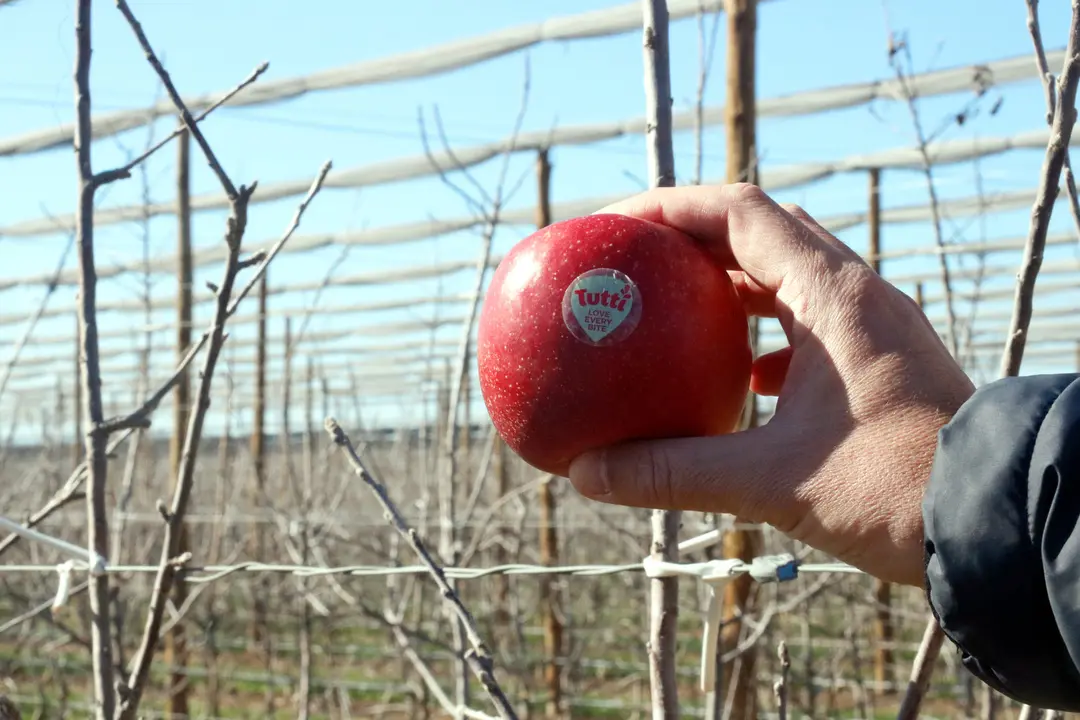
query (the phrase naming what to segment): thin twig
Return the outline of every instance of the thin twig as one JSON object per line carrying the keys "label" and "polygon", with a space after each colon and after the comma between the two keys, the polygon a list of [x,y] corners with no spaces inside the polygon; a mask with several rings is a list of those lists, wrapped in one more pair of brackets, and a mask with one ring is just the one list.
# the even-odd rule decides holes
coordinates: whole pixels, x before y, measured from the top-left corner
{"label": "thin twig", "polygon": [[[243,295],[233,298],[233,289],[239,272],[249,264],[240,259],[240,250],[247,223],[247,205],[256,185],[236,187],[221,166],[176,89],[168,73],[157,58],[139,23],[124,0],[116,0],[117,6],[133,30],[148,60],[170,95],[187,128],[198,143],[207,161],[230,199],[230,215],[226,223],[225,242],[227,254],[221,285],[215,288],[216,310],[211,328],[181,362],[184,368],[189,363],[202,344],[209,343],[201,372],[195,410],[190,416],[173,496],[166,517],[165,535],[142,638],[133,662],[119,715],[120,720],[133,720],[149,677],[150,666],[158,643],[169,595],[177,572],[187,559],[179,555],[184,516],[194,483],[195,463],[210,400],[212,383],[218,358],[226,340],[225,326]],[[285,235],[274,248],[276,252],[292,234],[309,202],[321,186],[331,164],[326,163],[314,181]],[[262,275],[274,252],[262,258],[252,284]],[[149,422],[149,413],[138,415],[133,416],[141,427]],[[180,369],[166,386],[174,385],[184,371]]]}
{"label": "thin twig", "polygon": [[344,431],[332,417],[325,420],[326,429],[336,445],[342,449],[358,477],[372,490],[394,528],[407,541],[439,588],[443,602],[460,622],[472,647],[466,658],[471,668],[491,699],[500,717],[506,720],[516,719],[517,715],[494,675],[492,654],[479,634],[475,621],[447,580],[446,575],[430,553],[421,537],[407,522],[390,498],[384,486],[370,474]]}
{"label": "thin twig", "polygon": [[1033,297],[1037,276],[1042,263],[1048,227],[1060,186],[1060,178],[1076,118],[1075,104],[1080,73],[1080,0],[1072,0],[1073,12],[1063,70],[1058,83],[1058,97],[1035,202],[1032,208],[1029,233],[1015,290],[1013,313],[1000,368],[1001,376],[1016,376],[1022,361],[1032,314]]}
{"label": "thin twig", "polygon": [[[1028,17],[1027,24],[1032,40],[1036,64],[1042,83],[1047,108],[1046,117],[1046,125],[1053,125],[1057,103],[1057,99],[1054,84],[1054,77],[1049,70],[1038,17],[1038,0],[1027,0]],[[1063,171],[1073,219],[1077,230],[1078,237],[1080,237],[1080,200],[1071,164],[1070,152],[1066,143]]]}
{"label": "thin twig", "polygon": [[1038,0],[1027,0],[1027,26],[1033,42],[1036,63],[1044,92],[1046,107],[1045,118],[1047,125],[1052,125],[1055,112],[1056,97],[1053,85],[1054,79],[1049,67],[1042,39],[1038,15]]}
{"label": "thin twig", "polygon": [[150,665],[159,640],[161,627],[176,571],[183,564],[179,555],[182,536],[183,520],[193,485],[195,460],[205,418],[210,402],[210,392],[217,359],[225,341],[225,327],[228,304],[238,269],[239,242],[246,225],[246,206],[249,190],[243,186],[237,196],[229,225],[229,256],[224,271],[224,279],[219,293],[216,313],[208,351],[204,360],[195,407],[188,424],[175,489],[166,519],[165,535],[159,567],[152,590],[146,622],[140,645],[135,657],[120,717],[123,720],[134,718],[149,675]]}
{"label": "thin twig", "polygon": [[22,351],[44,313],[59,284],[59,280],[68,257],[75,240],[75,235],[71,234],[52,277],[38,306],[29,319],[22,335],[17,342],[0,376],[0,399],[4,394],[12,371],[17,364]]}
{"label": "thin twig", "polygon": [[908,686],[904,696],[896,720],[917,720],[919,713],[919,709],[929,685],[937,659],[945,637],[939,625],[931,618],[924,631],[924,635],[913,664]]}
{"label": "thin twig", "polygon": [[399,621],[384,613],[385,624],[389,627],[400,650],[413,667],[430,692],[451,717],[458,718],[468,718],[476,720],[494,720],[494,717],[468,708],[455,705],[439,684],[432,671],[415,650]]}
{"label": "thin twig", "polygon": [[[1032,208],[1030,228],[1016,285],[1012,318],[1001,361],[1000,372],[1001,377],[1017,376],[1021,366],[1032,313],[1034,291],[1045,245],[1047,230],[1059,188],[1060,177],[1076,117],[1075,103],[1080,70],[1080,0],[1072,0],[1072,16],[1063,69],[1059,82],[1058,98],[1054,106],[1052,127],[1044,159],[1036,200]],[[931,617],[927,622],[923,638],[912,671],[911,678],[898,715],[898,720],[915,720],[945,636],[939,624]]]}
{"label": "thin twig", "polygon": [[788,690],[788,678],[790,667],[790,657],[786,643],[782,639],[778,646],[778,656],[781,667],[781,673],[779,678],[773,687],[774,694],[777,701],[778,720],[787,720]]}
{"label": "thin twig", "polygon": [[928,149],[929,141],[924,130],[918,109],[915,92],[910,86],[902,66],[896,58],[902,52],[910,67],[912,63],[909,46],[905,40],[899,45],[894,44],[890,36],[889,62],[893,66],[915,130],[919,153],[922,160],[922,169],[927,187],[935,242],[939,250],[938,256],[940,265],[941,280],[945,297],[947,344],[955,358],[959,359],[959,343],[953,299],[952,286],[947,256],[942,251],[945,246],[942,224],[940,204],[933,176],[933,166]]}
{"label": "thin twig", "polygon": [[[129,676],[128,689],[120,719],[131,720],[137,711],[140,697],[147,681],[154,652],[159,638],[167,599],[177,572],[182,564],[177,561],[181,524],[193,484],[196,457],[206,413],[209,407],[212,381],[217,360],[225,341],[225,325],[245,293],[232,298],[232,291],[239,269],[239,253],[246,222],[246,204],[253,186],[241,186],[229,223],[225,240],[229,250],[222,284],[218,291],[217,309],[211,330],[203,338],[209,338],[209,346],[201,373],[195,411],[189,420],[178,478],[169,512],[161,558],[150,601],[150,607],[141,643],[134,660],[134,666]],[[283,237],[267,255],[246,289],[250,289],[272,259],[296,229],[305,209],[321,187],[331,165],[328,161],[322,167]]]}
{"label": "thin twig", "polygon": [[720,25],[720,17],[718,13],[714,19],[707,49],[705,39],[705,13],[703,0],[699,0],[697,15],[697,30],[699,70],[694,109],[694,171],[691,184],[696,185],[701,184],[703,175],[704,151],[703,145],[704,135],[704,125],[705,93]]}
{"label": "thin twig", "polygon": [[[475,199],[450,178],[431,153],[421,115],[421,138],[426,156],[443,182],[463,198],[484,221],[469,310],[461,329],[461,334],[448,396],[444,432],[437,461],[441,461],[437,474],[441,527],[439,551],[445,563],[458,564],[461,548],[456,533],[457,518],[455,491],[458,463],[455,445],[459,433],[458,418],[463,390],[468,375],[472,333],[479,311],[484,281],[490,268],[494,236],[500,223],[503,206],[507,199],[506,179],[527,109],[531,83],[531,65],[526,55],[521,100],[509,144],[504,153],[494,195],[490,195],[453,153],[437,110],[435,114],[437,128],[444,152],[470,185],[479,193],[480,199]],[[468,673],[459,659],[455,668],[455,699],[458,705],[468,705]],[[451,616],[452,628],[459,653],[464,653],[464,628]]]}
{"label": "thin twig", "polygon": [[[240,304],[260,281],[270,263],[287,243],[299,226],[301,218],[307,207],[321,188],[326,177],[332,166],[331,162],[327,161],[320,170],[318,176],[294,214],[289,227],[269,251],[259,250],[251,256],[259,260],[254,272],[242,289],[234,296],[227,310],[227,318],[231,318],[236,312]],[[210,339],[212,332],[212,328],[204,332],[198,341],[192,345],[188,352],[174,370],[173,375],[150,396],[139,409],[127,415],[107,421],[103,426],[108,432],[112,432],[125,429],[149,427],[150,417],[162,401],[179,381],[187,368]]]}
{"label": "thin twig", "polygon": [[[88,476],[88,467],[85,461],[78,465],[65,482],[42,508],[31,515],[24,523],[24,527],[32,528],[44,521],[56,511],[64,507],[69,503],[84,499],[84,495],[78,491]],[[114,437],[106,449],[106,456],[111,457],[115,451],[134,431],[130,429]],[[13,533],[0,542],[0,555],[20,540],[21,536]]]}
{"label": "thin twig", "polygon": [[[33,607],[28,611],[0,625],[0,635],[42,615],[50,612],[53,605],[54,600],[51,598]],[[72,587],[68,592],[68,599],[82,593],[88,589],[89,585],[89,581],[84,581]]]}
{"label": "thin twig", "polygon": [[231,205],[235,206],[242,193],[249,196],[255,187],[238,190],[224,170],[173,83],[171,78],[153,50],[139,22],[131,11],[126,0],[115,0],[118,10],[122,13],[132,29],[149,63],[156,72],[177,109],[185,126],[199,145],[208,163],[228,196]]}
{"label": "thin twig", "polygon": [[[130,177],[131,171],[187,129],[185,124],[180,124],[174,131],[157,143],[147,149],[141,154],[124,165],[115,169],[99,173],[95,177],[95,182],[100,186],[121,179]],[[195,123],[201,122],[212,112],[221,106],[242,90],[256,81],[268,68],[269,62],[263,62],[246,78],[231,90],[223,95],[193,119]]]}

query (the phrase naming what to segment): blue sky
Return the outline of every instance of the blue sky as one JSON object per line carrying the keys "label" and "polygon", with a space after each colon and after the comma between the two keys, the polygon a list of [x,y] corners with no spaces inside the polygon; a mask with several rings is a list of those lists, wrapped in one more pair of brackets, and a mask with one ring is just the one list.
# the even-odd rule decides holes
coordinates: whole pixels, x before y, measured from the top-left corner
{"label": "blue sky", "polygon": [[[505,138],[519,109],[525,55],[531,63],[531,86],[524,129],[634,118],[644,111],[638,32],[603,39],[550,43],[433,78],[316,93],[275,105],[219,110],[203,128],[235,183],[310,178],[327,158],[340,169],[422,153],[416,112],[438,106],[452,144],[469,145]],[[296,76],[558,16],[611,6],[611,0],[487,0],[387,2],[323,0],[311,3],[131,0],[132,7],[183,94],[214,92],[229,88],[265,59],[271,63],[266,80]],[[893,76],[886,57],[887,21],[911,41],[916,72],[1030,53],[1023,0],[888,0],[834,0],[830,3],[772,0],[759,7],[758,93],[761,98]],[[22,0],[0,10],[0,138],[72,121],[73,2]],[[913,144],[908,110],[900,103],[882,102],[837,112],[760,121],[759,141],[765,167],[835,159],[858,153]],[[340,231],[467,215],[468,207],[436,179],[354,190],[326,190],[311,207],[300,232]],[[113,2],[97,0],[94,11],[93,105],[97,112],[144,106],[159,97],[160,87]],[[75,209],[74,153],[64,148],[0,161],[0,226]],[[633,135],[594,146],[553,149],[553,201],[636,192],[645,167],[643,138]],[[335,272],[340,276],[476,256],[476,234],[459,233],[404,245],[352,250]],[[1037,82],[1029,81],[991,91],[984,110],[999,96],[1005,100],[995,116],[984,113],[943,136],[950,139],[1005,135],[1043,128],[1043,98]],[[779,194],[821,216],[865,209],[866,177],[855,173]],[[0,280],[50,271],[68,239],[61,235],[0,239]],[[673,96],[676,110],[692,108],[698,71],[697,25],[691,18],[671,26]],[[1043,151],[1034,149],[988,158],[979,163],[986,194],[1035,187]],[[431,306],[403,311],[319,318],[308,330],[353,330],[343,343],[363,345],[365,324],[431,318]],[[435,280],[392,286],[337,288],[323,294],[322,303],[333,305],[437,294]],[[271,270],[271,283],[318,281],[339,257],[339,249],[283,257]],[[99,228],[99,263],[141,257],[144,231],[135,223]],[[297,199],[253,205],[247,237],[270,239],[287,224]],[[915,171],[885,173],[883,204],[887,207],[927,202],[925,184]],[[1016,237],[1026,233],[1027,209],[968,224],[962,239]],[[113,167],[145,145],[146,128],[94,144],[94,169]],[[168,146],[147,164],[151,196],[158,202],[173,197],[174,147]],[[975,166],[965,163],[936,171],[942,198],[974,195]],[[1045,1],[1041,14],[1046,45],[1053,50],[1064,45],[1069,4]],[[932,243],[928,224],[886,227],[886,249]],[[704,138],[705,179],[723,177],[723,128],[712,127]],[[42,287],[0,291],[0,314],[32,310],[41,298]],[[933,128],[967,102],[956,94],[919,103],[927,126]],[[208,211],[195,216],[196,247],[220,244],[224,214]],[[724,40],[722,24],[705,99],[707,105],[723,104]],[[139,176],[111,186],[98,197],[101,207],[139,202]],[[150,222],[150,253],[172,253],[176,223],[165,216]],[[130,374],[106,373],[104,390],[119,411],[131,403]],[[56,371],[69,372],[70,364],[55,363],[13,380],[10,390],[47,385]],[[140,279],[132,276],[101,283],[101,300],[133,299]],[[687,180],[693,160],[692,135],[676,137],[678,176]],[[192,192],[216,191],[216,181],[196,153]],[[73,331],[71,317],[43,320],[36,333],[52,337]],[[904,275],[935,267],[926,260],[886,263],[885,274]],[[400,409],[385,401],[372,401],[368,421],[393,421]],[[0,326],[0,361],[9,354],[21,325]],[[507,228],[496,237],[496,253],[505,252],[528,228]],[[471,271],[444,280],[443,292],[458,293],[473,283]],[[536,200],[530,175],[509,205],[523,208]],[[102,329],[132,328],[135,317],[106,312]],[[475,176],[493,190],[500,160],[474,170]],[[530,172],[533,156],[523,153],[510,164],[511,179]],[[321,357],[339,386],[347,383],[337,365],[349,356]],[[67,344],[26,350],[27,354],[71,357]],[[862,225],[840,235],[854,246],[865,249],[866,228]],[[273,298],[272,307],[305,306],[311,295]],[[174,284],[169,276],[155,276],[154,294],[170,297]],[[59,289],[50,305],[70,306],[76,295],[71,286]],[[1064,205],[1059,205],[1052,229],[1067,230],[1071,225]],[[1047,262],[1076,257],[1072,247],[1048,251]],[[1045,301],[1056,308],[1076,303],[1076,291]],[[1018,261],[1019,253],[999,253],[988,261],[996,265]],[[199,271],[197,282],[217,278],[219,267]],[[172,128],[173,120],[154,124],[157,139]],[[253,327],[237,327],[233,338],[251,338]],[[460,329],[447,326],[438,337],[455,340]],[[1027,371],[1065,367],[1033,361]],[[163,354],[170,334],[158,334],[155,341]],[[108,347],[131,347],[131,340],[117,337]],[[164,354],[154,366],[161,372],[169,365]],[[118,366],[134,362],[129,356],[109,361]],[[281,336],[281,322],[274,322],[270,335]],[[1007,276],[991,286],[1008,287]]]}

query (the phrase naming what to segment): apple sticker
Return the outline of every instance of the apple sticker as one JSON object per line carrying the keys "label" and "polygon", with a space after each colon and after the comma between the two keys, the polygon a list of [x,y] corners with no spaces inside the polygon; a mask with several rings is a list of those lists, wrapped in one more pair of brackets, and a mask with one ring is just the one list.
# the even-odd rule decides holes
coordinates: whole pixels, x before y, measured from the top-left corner
{"label": "apple sticker", "polygon": [[629,277],[617,270],[606,268],[597,268],[579,275],[566,289],[562,302],[564,322],[573,336],[586,344],[605,345],[618,342],[626,337],[636,328],[641,316],[641,298],[637,287]]}

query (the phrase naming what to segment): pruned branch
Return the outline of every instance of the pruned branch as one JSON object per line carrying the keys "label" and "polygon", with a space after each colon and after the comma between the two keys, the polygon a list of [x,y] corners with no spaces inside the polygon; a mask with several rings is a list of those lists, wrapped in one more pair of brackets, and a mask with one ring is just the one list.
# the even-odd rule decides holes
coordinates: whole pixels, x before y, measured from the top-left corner
{"label": "pruned branch", "polygon": [[778,646],[778,658],[780,662],[781,668],[780,678],[774,683],[773,689],[774,695],[777,701],[777,711],[779,720],[787,720],[788,699],[789,695],[788,679],[790,668],[790,655],[786,644],[782,639]]}
{"label": "pruned branch", "polygon": [[[121,167],[100,173],[95,176],[95,183],[99,186],[121,179],[130,177],[131,171],[187,129],[187,125],[181,124],[170,134]],[[215,102],[193,119],[195,123],[201,122],[210,114],[242,90],[256,81],[268,68],[269,63],[263,62],[246,78],[231,90],[223,95]]]}
{"label": "pruned branch", "polygon": [[[184,101],[151,46],[139,22],[130,9],[126,0],[115,0],[118,9],[123,15],[131,27],[149,63],[154,69],[179,113],[184,124],[198,144],[210,167],[217,177],[230,201],[231,209],[235,212],[239,206],[246,215],[247,201],[256,186],[237,188],[224,170]],[[255,77],[261,73],[256,70]],[[246,196],[241,203],[241,196]]]}
{"label": "pruned branch", "polygon": [[[160,63],[139,23],[124,0],[116,0],[117,6],[133,30],[149,62],[156,72],[173,101],[187,129],[191,132],[230,200],[230,214],[227,219],[224,239],[227,255],[221,283],[214,288],[216,305],[212,326],[187,354],[172,379],[135,413],[108,425],[98,421],[93,436],[103,441],[108,433],[119,428],[144,427],[148,425],[150,413],[179,378],[203,345],[208,345],[202,368],[194,412],[190,415],[171,503],[165,514],[165,536],[141,641],[122,695],[122,705],[117,716],[120,720],[131,720],[135,717],[149,677],[150,668],[160,637],[169,596],[176,576],[186,560],[180,553],[184,517],[193,486],[196,458],[210,401],[211,389],[218,359],[226,339],[225,326],[245,292],[234,298],[233,291],[239,272],[253,263],[240,260],[240,250],[248,219],[248,202],[257,184],[236,186],[223,168],[176,89],[168,73]],[[265,253],[246,291],[258,280],[277,251],[291,236],[308,204],[321,187],[331,164],[326,162],[312,184],[285,234],[271,252]]]}
{"label": "pruned branch", "polygon": [[[1053,75],[1049,69],[1045,48],[1043,44],[1038,14],[1038,0],[1027,0],[1027,26],[1032,39],[1036,65],[1038,69],[1044,93],[1047,110],[1045,118],[1047,125],[1053,126],[1058,101]],[[1064,154],[1063,172],[1071,210],[1078,237],[1080,237],[1080,200],[1071,164],[1070,152],[1066,143]]]}
{"label": "pruned branch", "polygon": [[[80,273],[79,313],[80,381],[85,417],[92,430],[83,438],[88,470],[88,487],[86,495],[87,521],[87,544],[92,556],[108,558],[107,467],[106,436],[94,430],[103,419],[99,346],[96,307],[97,278],[96,274],[93,218],[95,188],[91,154],[92,142],[90,73],[91,57],[91,0],[76,0],[76,41],[75,92],[77,123],[74,136],[75,153],[78,172],[78,205],[76,227]],[[103,572],[90,577],[89,605],[91,616],[91,646],[95,715],[100,720],[112,720],[116,704],[110,612],[111,599],[109,577]]]}
{"label": "pruned branch", "polygon": [[929,154],[930,139],[924,130],[917,104],[917,97],[897,56],[904,55],[910,68],[912,63],[909,44],[905,41],[897,42],[890,36],[890,45],[888,55],[889,62],[893,67],[910,115],[922,164],[922,169],[928,192],[934,238],[939,251],[940,276],[945,298],[946,324],[946,340],[953,357],[959,359],[960,353],[951,277],[947,256],[942,251],[945,247],[941,207],[933,177],[933,164]]}
{"label": "pruned branch", "polygon": [[384,613],[384,622],[389,627],[399,649],[412,666],[441,707],[453,718],[468,718],[472,720],[494,720],[494,717],[472,709],[455,705],[440,685],[430,668],[411,645],[409,638],[398,620]]}
{"label": "pruned branch", "polygon": [[666,2],[659,0],[642,0],[643,18],[643,44],[644,82],[646,109],[646,150],[650,187],[670,187],[675,185],[670,69],[668,30],[669,18]]}
{"label": "pruned branch", "polygon": [[[642,0],[644,85],[646,112],[646,154],[650,187],[671,187],[675,185],[668,26],[669,18],[666,0]],[[671,718],[679,716],[676,664],[676,643],[679,587],[677,576],[650,579],[651,604],[648,652],[652,698],[652,713],[654,718]],[[676,562],[678,557],[678,533],[680,514],[676,511],[653,510],[651,553],[663,561]]]}
{"label": "pruned branch", "polygon": [[1032,208],[1028,239],[1024,252],[1015,290],[1013,313],[1000,368],[1001,376],[1014,376],[1018,374],[1022,360],[1032,314],[1035,285],[1042,262],[1048,228],[1054,205],[1059,192],[1061,176],[1076,119],[1076,102],[1077,88],[1080,81],[1080,0],[1072,0],[1073,11],[1063,69],[1060,77],[1049,141],[1047,146],[1035,202]]}
{"label": "pruned branch", "polygon": [[449,583],[443,570],[431,554],[422,538],[408,523],[389,496],[384,486],[368,470],[353,446],[351,440],[334,418],[326,418],[325,428],[335,444],[342,449],[357,476],[369,487],[385,512],[388,520],[414,551],[440,590],[442,602],[462,625],[472,649],[465,654],[467,662],[491,699],[500,717],[506,720],[516,719],[517,715],[494,675],[494,666],[492,653],[480,636],[474,618]]}
{"label": "pruned branch", "polygon": [[74,244],[75,235],[71,234],[51,279],[47,286],[45,293],[36,309],[29,318],[23,334],[17,342],[3,370],[0,374],[0,399],[3,396],[13,369],[17,365],[22,351],[44,313],[50,300],[58,287],[58,283],[69,254]]}
{"label": "pruned branch", "polygon": [[[1076,116],[1075,102],[1080,74],[1080,0],[1072,0],[1072,15],[1063,69],[1058,85],[1058,96],[1054,106],[1050,137],[1045,153],[1037,196],[1031,211],[1031,222],[1015,289],[1012,319],[1001,360],[1000,373],[1002,377],[1017,376],[1022,362],[1032,313],[1034,292],[1045,246],[1047,230],[1059,189],[1061,175]],[[912,720],[916,717],[945,638],[943,630],[932,616],[927,623],[905,695],[898,716],[898,720]],[[1037,24],[1032,32],[1038,38]]]}
{"label": "pruned branch", "polygon": [[[213,330],[213,325],[193,344],[175,369],[172,376],[149,397],[140,408],[125,416],[111,419],[102,424],[103,431],[109,433],[127,429],[150,427],[150,417],[179,381],[189,366],[211,338]],[[236,312],[240,304],[255,287],[263,276],[269,264],[285,246],[298,227],[303,214],[314,197],[321,189],[333,163],[328,161],[323,165],[305,197],[297,209],[287,230],[268,251],[259,250],[252,257],[259,258],[255,271],[240,291],[232,298],[227,310],[226,318],[231,318]],[[237,271],[252,265],[244,260],[237,260]]]}
{"label": "pruned branch", "polygon": [[[201,373],[195,409],[189,420],[175,491],[167,515],[165,540],[150,600],[150,607],[140,646],[136,654],[128,681],[128,690],[120,716],[120,720],[133,720],[149,675],[150,665],[160,636],[167,600],[180,565],[175,561],[181,537],[180,531],[193,485],[195,464],[206,413],[209,408],[212,382],[217,361],[226,338],[225,326],[245,292],[233,298],[232,294],[241,263],[239,256],[241,241],[246,224],[246,205],[252,186],[241,186],[236,199],[236,208],[229,218],[225,241],[230,250],[218,296],[217,306],[212,328],[202,337],[209,345]],[[265,257],[258,271],[245,290],[250,289],[280,248],[295,231],[308,204],[321,187],[331,165],[328,161],[323,166],[281,240]]]}
{"label": "pruned branch", "polygon": [[896,720],[917,720],[921,704],[930,683],[936,661],[945,638],[944,634],[937,622],[932,617],[928,622],[912,668],[908,686],[904,696]]}

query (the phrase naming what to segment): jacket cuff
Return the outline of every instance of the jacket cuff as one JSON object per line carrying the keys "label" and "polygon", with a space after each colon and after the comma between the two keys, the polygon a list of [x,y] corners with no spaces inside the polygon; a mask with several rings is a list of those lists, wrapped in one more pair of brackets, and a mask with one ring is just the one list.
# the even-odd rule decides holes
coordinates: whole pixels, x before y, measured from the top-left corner
{"label": "jacket cuff", "polygon": [[[1059,401],[1076,374],[1006,378],[980,387],[939,434],[937,451],[923,503],[926,593],[930,606],[945,634],[959,650],[962,663],[979,678],[1008,697],[1041,707],[1068,710],[1080,709],[1080,677],[1055,613],[1053,592],[1048,590],[1044,538],[1036,517],[1046,517],[1045,506],[1054,499],[1058,484],[1048,483],[1047,470],[1057,464],[1070,428],[1068,403]],[[1074,528],[1080,501],[1057,510],[1059,524],[1067,514],[1073,554],[1066,562],[1074,575],[1080,564],[1080,534]],[[1071,414],[1076,415],[1080,385],[1072,386]],[[1079,590],[1075,586],[1064,591],[1071,600]],[[1065,480],[1076,483],[1075,466]],[[1068,630],[1080,634],[1080,625]],[[1080,500],[1077,490],[1069,494]]]}

